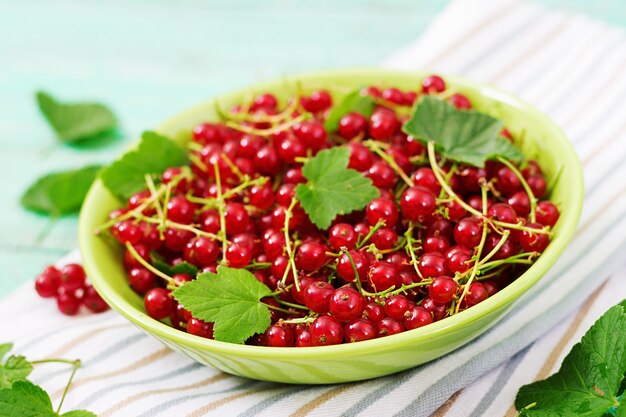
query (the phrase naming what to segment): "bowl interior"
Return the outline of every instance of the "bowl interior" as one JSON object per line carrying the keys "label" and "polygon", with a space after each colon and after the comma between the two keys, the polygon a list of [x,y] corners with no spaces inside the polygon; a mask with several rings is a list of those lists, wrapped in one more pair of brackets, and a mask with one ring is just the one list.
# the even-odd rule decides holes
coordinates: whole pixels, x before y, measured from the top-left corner
{"label": "bowl interior", "polygon": [[[351,352],[375,351],[401,343],[419,344],[455,330],[490,314],[502,314],[511,303],[533,285],[554,263],[574,234],[582,206],[583,186],[580,164],[572,147],[559,129],[546,117],[531,106],[511,96],[490,87],[455,77],[445,76],[450,87],[468,96],[476,109],[499,118],[520,142],[523,154],[538,161],[543,170],[550,189],[550,199],[561,209],[561,216],[554,230],[554,237],[548,248],[531,268],[513,283],[482,303],[456,315],[422,328],[392,336],[354,344],[301,349],[282,349],[237,345],[198,338],[176,330],[147,316],[143,311],[143,299],[129,288],[121,260],[122,252],[120,246],[94,235],[94,228],[106,220],[108,213],[122,204],[98,180],[93,185],[81,210],[79,230],[80,246],[84,264],[95,287],[112,307],[145,330],[171,342],[224,353],[265,357],[299,358],[347,355]],[[417,89],[422,78],[428,74],[421,72],[401,72],[377,69],[361,69],[324,72],[282,79],[227,94],[200,104],[177,115],[159,126],[156,130],[181,142],[189,141],[192,127],[201,122],[218,120],[215,108],[216,101],[224,108],[229,108],[254,93],[270,91],[283,101],[300,89],[306,92],[318,88],[326,88],[336,96],[367,85],[393,86],[403,89]]]}

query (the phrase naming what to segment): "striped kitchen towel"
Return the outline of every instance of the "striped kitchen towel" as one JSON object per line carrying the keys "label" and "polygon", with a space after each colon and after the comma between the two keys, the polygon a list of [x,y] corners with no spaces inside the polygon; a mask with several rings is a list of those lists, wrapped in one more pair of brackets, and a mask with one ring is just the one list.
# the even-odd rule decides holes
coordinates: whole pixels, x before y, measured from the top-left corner
{"label": "striped kitchen towel", "polygon": [[[386,62],[388,67],[408,69],[426,68],[435,72],[454,73],[489,83],[518,94],[552,116],[573,142],[584,165],[586,199],[578,232],[572,244],[548,274],[522,298],[502,321],[477,339],[441,359],[400,374],[364,382],[330,386],[287,386],[235,377],[199,365],[167,349],[113,312],[69,318],[58,315],[52,302],[38,299],[30,287],[23,287],[0,303],[0,340],[16,341],[16,350],[31,358],[54,357],[81,358],[84,363],[63,408],[89,408],[102,417],[135,416],[332,416],[336,415],[405,416],[487,416],[514,415],[511,405],[519,385],[550,375],[573,343],[606,308],[626,297],[626,272],[608,275],[619,268],[626,235],[626,110],[622,103],[626,88],[626,36],[624,32],[570,13],[550,10],[525,0],[458,0],[452,3],[418,41]],[[32,377],[58,401],[68,376],[66,369],[49,365],[38,367]]]}

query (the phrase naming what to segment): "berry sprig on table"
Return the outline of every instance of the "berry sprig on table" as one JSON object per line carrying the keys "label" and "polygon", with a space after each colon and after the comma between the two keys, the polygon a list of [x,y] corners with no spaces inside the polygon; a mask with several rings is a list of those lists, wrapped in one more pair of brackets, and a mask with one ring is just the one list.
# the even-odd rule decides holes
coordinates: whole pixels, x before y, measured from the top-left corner
{"label": "berry sprig on table", "polygon": [[86,274],[81,265],[74,263],[70,263],[58,268],[52,265],[46,267],[42,272],[35,280],[35,288],[38,294],[43,298],[55,298],[59,311],[68,316],[76,315],[79,311],[81,306],[85,306],[88,311],[95,313],[99,313],[108,310],[109,307],[87,280]]}

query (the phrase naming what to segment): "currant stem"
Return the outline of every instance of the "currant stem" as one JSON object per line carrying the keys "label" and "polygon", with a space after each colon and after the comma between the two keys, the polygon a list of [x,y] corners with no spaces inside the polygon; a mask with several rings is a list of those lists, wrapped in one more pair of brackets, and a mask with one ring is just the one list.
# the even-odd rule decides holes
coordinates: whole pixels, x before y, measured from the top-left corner
{"label": "currant stem", "polygon": [[73,379],[78,369],[81,365],[81,361],[80,360],[76,360],[72,362],[73,365],[73,369],[67,384],[65,388],[58,407],[57,408],[56,413],[59,414],[70,387]]}
{"label": "currant stem", "polygon": [[171,277],[156,268],[139,255],[133,245],[127,242],[125,246],[130,253],[133,257],[138,262],[144,267],[154,274],[167,281],[169,286],[170,285],[177,287],[179,286],[178,282]]}
{"label": "currant stem", "polygon": [[424,278],[419,270],[418,265],[417,259],[413,245],[414,239],[413,241],[412,232],[414,227],[413,223],[409,223],[409,227],[405,233],[406,241],[406,250],[408,251],[411,258],[411,262],[418,276],[423,280]]}
{"label": "currant stem", "polygon": [[151,204],[165,192],[166,187],[162,184],[155,194],[150,197],[146,199],[138,206],[134,209],[127,212],[122,215],[108,221],[97,227],[95,231],[96,235],[100,233],[101,231],[109,228],[119,222],[134,217],[138,214],[140,214]]}
{"label": "currant stem", "polygon": [[406,184],[410,187],[414,186],[414,182],[410,179],[402,169],[396,162],[394,158],[384,152],[378,142],[373,140],[368,140],[362,143],[375,153],[389,165],[400,177]]}
{"label": "currant stem", "polygon": [[348,259],[351,264],[353,270],[355,283],[359,292],[362,294],[366,295],[367,291],[363,290],[361,283],[361,279],[358,272],[356,265],[348,250],[344,247],[345,248],[341,248],[342,253],[346,255]]}
{"label": "currant stem", "polygon": [[272,264],[269,262],[253,262],[243,267],[246,269],[265,269],[270,268]]}
{"label": "currant stem", "polygon": [[261,304],[271,309],[282,312],[288,314],[293,314],[291,315],[298,314],[298,313],[285,309],[268,304],[260,301]]}
{"label": "currant stem", "polygon": [[289,223],[291,219],[293,209],[297,203],[296,198],[293,198],[289,206],[285,212],[285,219],[284,228],[283,228],[287,254],[289,259],[289,264],[282,278],[283,285],[285,283],[287,278],[290,267],[294,276],[294,283],[298,292],[300,289],[295,262],[295,256],[294,252],[295,248],[292,249],[292,245],[291,240],[289,234]]}
{"label": "currant stem", "polygon": [[217,205],[220,221],[220,234],[222,238],[222,263],[225,263],[227,247],[226,235],[225,214],[224,200],[223,199],[220,174],[217,162],[213,164],[215,175],[217,192]]}
{"label": "currant stem", "polygon": [[268,136],[288,129],[302,121],[306,120],[312,117],[309,113],[305,113],[301,115],[286,122],[268,129],[260,129],[242,125],[229,121],[226,122],[226,125],[232,129],[240,131],[244,133],[261,136]]}
{"label": "currant stem", "polygon": [[517,177],[520,181],[529,198],[530,204],[530,219],[533,224],[536,220],[536,208],[538,200],[535,196],[527,181],[515,165],[510,162],[504,158],[498,156],[497,160],[502,163],[512,171]]}
{"label": "currant stem", "polygon": [[[480,242],[476,250],[476,260],[472,269],[472,271],[468,280],[463,287],[463,291],[457,303],[455,310],[455,314],[458,313],[463,300],[469,291],[469,288],[477,274],[478,270],[478,265],[486,240],[488,230],[488,226],[487,222],[483,221],[483,228]],[[483,215],[486,214],[487,206],[487,189],[484,183],[481,188],[483,204]]]}
{"label": "currant stem", "polygon": [[373,235],[376,231],[385,226],[385,224],[384,220],[380,220],[372,227],[371,227],[367,235],[365,235],[361,241],[357,243],[356,248],[357,250],[362,248],[369,240]]}

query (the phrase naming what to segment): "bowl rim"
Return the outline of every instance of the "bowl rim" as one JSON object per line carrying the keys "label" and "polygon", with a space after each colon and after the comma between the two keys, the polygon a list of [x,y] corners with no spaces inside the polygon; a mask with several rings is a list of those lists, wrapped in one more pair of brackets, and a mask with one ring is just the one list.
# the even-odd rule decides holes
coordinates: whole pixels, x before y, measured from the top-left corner
{"label": "bowl rim", "polygon": [[[97,267],[98,255],[90,243],[99,238],[93,232],[95,225],[90,220],[89,212],[98,205],[100,193],[108,193],[100,179],[96,180],[89,190],[82,207],[79,218],[79,246],[84,265],[93,285],[110,306],[144,331],[178,344],[205,351],[247,358],[259,358],[283,360],[316,359],[337,355],[361,355],[373,352],[382,352],[403,345],[413,345],[443,336],[478,320],[503,306],[510,308],[513,302],[534,285],[551,267],[565,249],[575,233],[583,204],[584,185],[580,161],[571,143],[550,118],[530,104],[510,94],[486,84],[472,81],[455,75],[443,74],[444,79],[452,85],[473,90],[489,99],[504,102],[530,115],[550,131],[550,140],[558,142],[560,151],[559,159],[572,170],[572,175],[568,176],[573,197],[566,213],[560,217],[560,231],[545,251],[527,271],[510,284],[483,302],[455,315],[420,328],[385,337],[354,343],[325,346],[285,349],[229,343],[207,339],[185,333],[150,317],[117,294],[115,289]],[[232,97],[238,97],[252,89],[257,90],[276,88],[282,83],[293,81],[327,81],[339,76],[369,76],[373,78],[383,76],[413,77],[417,80],[431,74],[425,71],[408,71],[377,68],[345,68],[310,72],[274,79],[217,95],[178,113],[156,127],[156,131],[166,130],[167,126],[176,124],[177,120],[196,113],[209,104]]]}

